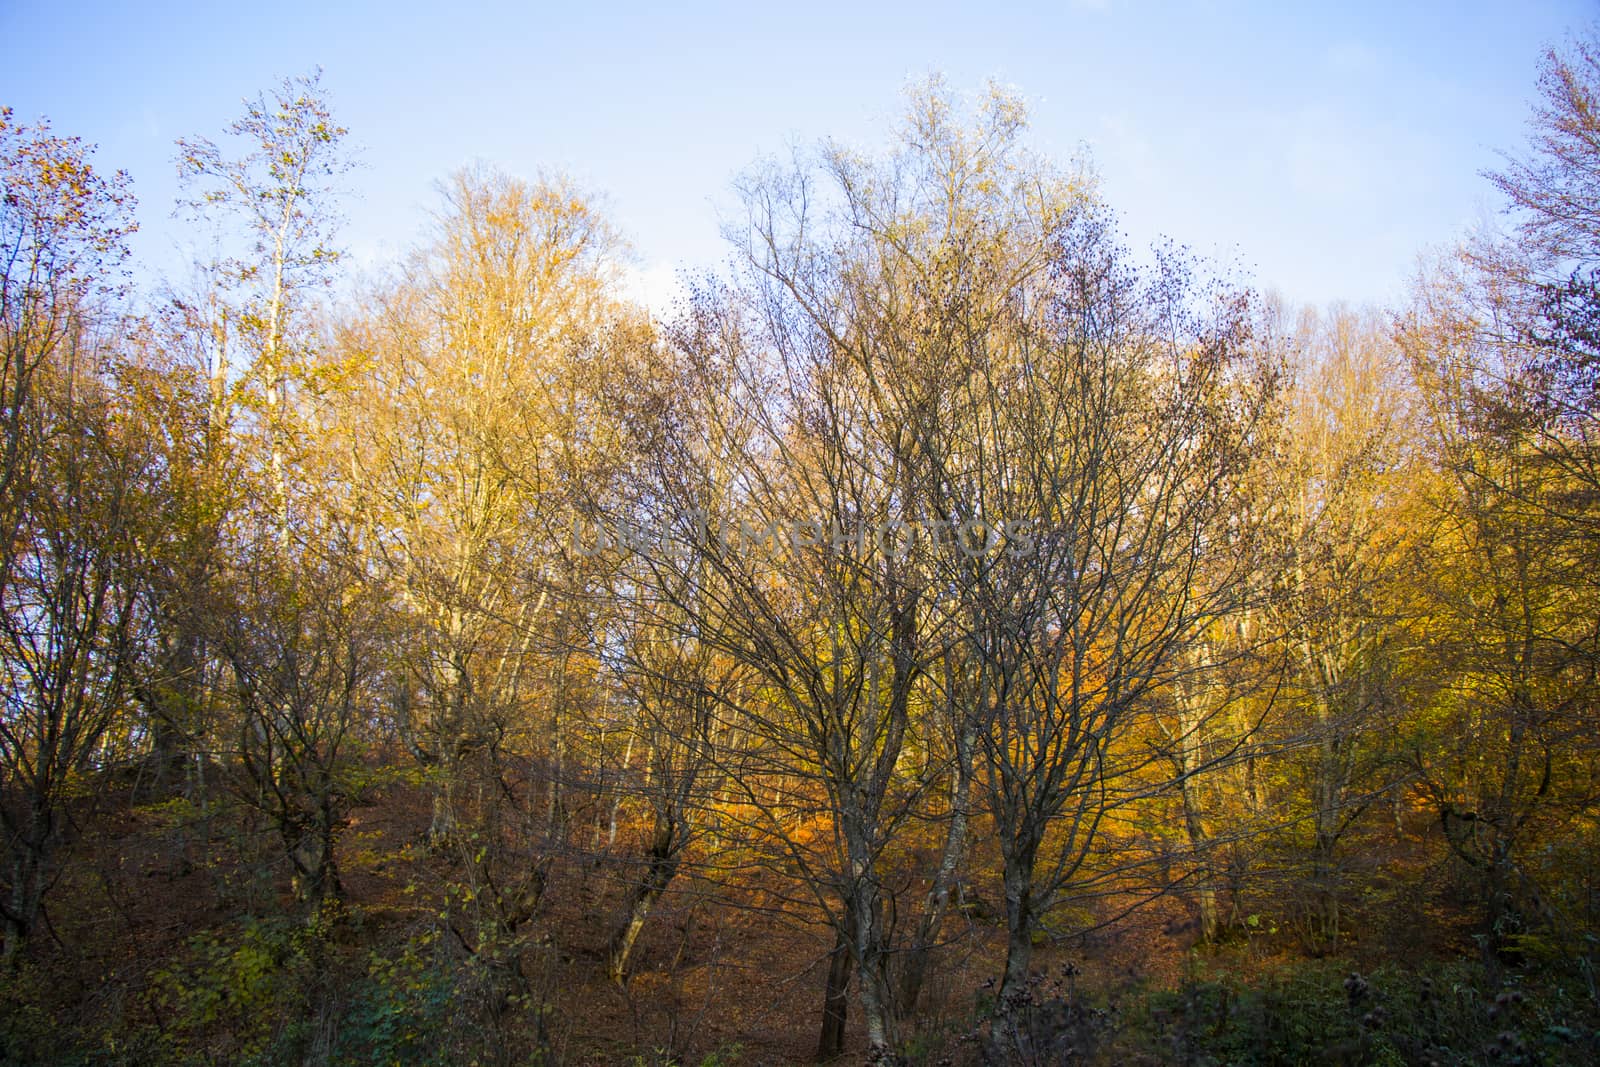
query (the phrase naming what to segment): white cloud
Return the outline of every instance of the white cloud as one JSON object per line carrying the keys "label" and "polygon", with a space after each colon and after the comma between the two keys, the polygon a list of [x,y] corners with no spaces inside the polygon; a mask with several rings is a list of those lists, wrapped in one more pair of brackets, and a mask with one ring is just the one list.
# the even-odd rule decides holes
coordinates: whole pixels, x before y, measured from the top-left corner
{"label": "white cloud", "polygon": [[624,271],[623,288],[628,297],[644,305],[654,316],[664,317],[672,311],[675,303],[687,295],[678,267],[669,261],[659,260],[642,267],[629,267]]}

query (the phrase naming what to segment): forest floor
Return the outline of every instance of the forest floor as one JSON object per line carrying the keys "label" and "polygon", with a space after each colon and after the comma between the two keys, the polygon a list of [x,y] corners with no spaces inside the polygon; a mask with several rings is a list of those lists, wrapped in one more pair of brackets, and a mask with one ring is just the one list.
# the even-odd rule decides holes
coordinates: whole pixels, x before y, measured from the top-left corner
{"label": "forest floor", "polygon": [[[251,1045],[236,1031],[282,1029],[290,1020],[262,1021],[296,1000],[270,977],[282,954],[265,939],[262,961],[238,949],[254,922],[295,912],[286,869],[196,857],[274,855],[269,847],[218,848],[241,828],[221,817],[209,823],[174,804],[137,805],[114,795],[101,797],[51,898],[48,933],[36,944],[32,991],[12,991],[10,1029],[25,1028],[21,1004],[35,1025],[101,1048],[104,1055],[61,1062],[139,1062],[143,1046],[181,1050],[174,1060],[244,1061]],[[632,832],[624,826],[612,851],[574,854],[555,867],[537,925],[545,934],[524,965],[543,1018],[546,1061],[574,1064],[793,1064],[814,1059],[831,931],[819,917],[750,885],[723,896],[694,867],[677,877],[648,920],[625,986],[606,977],[606,942],[621,912],[624,884],[638,869]],[[1294,900],[1273,901],[1268,888],[1235,913],[1234,935],[1221,946],[1201,946],[1193,901],[1175,892],[1128,911],[1129,899],[1110,895],[1073,913],[1077,933],[1042,941],[1033,966],[1048,975],[1071,973],[1072,994],[1106,1019],[1151,993],[1226,975],[1254,979],[1305,962],[1304,943],[1293,928]],[[428,797],[415,786],[392,786],[354,813],[340,843],[343,911],[316,966],[335,975],[325,993],[349,1010],[355,988],[438,928],[447,869],[422,846],[430,814]],[[1363,860],[1362,891],[1345,904],[1346,935],[1330,967],[1346,971],[1469,954],[1472,944],[1467,912],[1450,901],[1438,854],[1421,819],[1412,832],[1350,843]],[[993,887],[980,886],[976,905],[953,912],[914,1016],[903,1021],[903,1036],[931,1064],[953,1053],[984,1016],[989,981],[1003,968],[1005,932]],[[862,1049],[859,1014],[852,999],[848,1049]],[[312,1024],[326,1029],[339,1014],[322,1010]]]}

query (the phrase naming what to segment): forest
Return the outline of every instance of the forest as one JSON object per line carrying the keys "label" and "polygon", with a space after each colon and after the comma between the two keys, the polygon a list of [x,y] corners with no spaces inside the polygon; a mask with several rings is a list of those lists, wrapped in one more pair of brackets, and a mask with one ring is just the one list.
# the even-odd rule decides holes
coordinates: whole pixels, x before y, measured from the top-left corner
{"label": "forest", "polygon": [[1297,307],[1174,245],[1131,249],[1092,165],[1035,151],[1022,98],[996,84],[969,94],[934,76],[914,85],[874,149],[825,140],[755,164],[737,178],[725,268],[692,278],[671,308],[649,308],[624,285],[626,237],[575,179],[467,167],[442,186],[419,238],[377,272],[347,269],[338,201],[356,159],[318,72],[291,77],[246,100],[232,126],[178,141],[185,219],[208,251],[187,275],[153,283],[131,255],[133,181],[68,132],[0,109],[0,921],[0,1062],[11,1064],[1075,1064],[1585,1064],[1600,1058],[1600,36],[1553,47],[1530,79],[1527,135],[1483,181],[1497,220],[1422,258],[1412,284],[1384,307]]}

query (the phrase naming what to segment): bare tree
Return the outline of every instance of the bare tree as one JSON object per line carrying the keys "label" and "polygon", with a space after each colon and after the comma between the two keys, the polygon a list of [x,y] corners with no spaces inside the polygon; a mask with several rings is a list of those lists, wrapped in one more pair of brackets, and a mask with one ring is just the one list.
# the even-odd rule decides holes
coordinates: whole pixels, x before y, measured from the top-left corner
{"label": "bare tree", "polygon": [[[1043,236],[1082,190],[1073,178],[1033,159],[1021,148],[1022,111],[1014,98],[993,90],[968,122],[942,84],[913,93],[893,152],[878,160],[829,145],[817,157],[756,172],[743,186],[749,224],[731,234],[745,268],[731,288],[706,288],[671,338],[695,404],[650,472],[659,521],[712,576],[708,582],[682,571],[678,584],[705,599],[685,606],[697,634],[762,678],[761,697],[736,709],[767,772],[740,776],[734,783],[834,930],[819,1055],[842,1047],[847,985],[854,974],[872,1052],[893,1056],[897,1013],[915,994],[963,855],[978,721],[964,703],[972,691],[963,678],[929,673],[947,653],[950,521],[992,517],[987,501],[951,503],[948,469],[971,458],[950,453],[947,396],[973,367],[961,344],[990,345],[1047,261]],[[896,995],[889,966],[898,948],[885,854],[943,783],[946,836]],[[823,818],[826,834],[799,832],[813,812]],[[985,531],[975,556],[994,556]]]}
{"label": "bare tree", "polygon": [[4,956],[11,961],[37,921],[70,820],[68,804],[80,788],[100,741],[119,712],[136,635],[133,568],[141,498],[151,486],[149,448],[112,381],[113,349],[126,325],[102,300],[116,295],[131,219],[125,175],[107,178],[93,170],[82,142],[14,123],[9,109],[0,109],[0,353],[0,668],[6,679],[0,718],[0,822],[5,838]]}
{"label": "bare tree", "polygon": [[1111,238],[1105,216],[1092,210],[1063,219],[1053,232],[1049,272],[1032,295],[1041,310],[1022,328],[1013,359],[984,368],[995,392],[984,501],[987,513],[1026,516],[1032,523],[1029,557],[974,574],[961,595],[990,677],[980,776],[999,839],[1008,924],[1008,953],[1000,1004],[1024,990],[1034,938],[1053,906],[1077,889],[1106,818],[1145,790],[1151,749],[1128,743],[1157,706],[1157,693],[1181,679],[1189,663],[1182,655],[1207,627],[1241,602],[1246,557],[1229,557],[1226,530],[1234,486],[1249,464],[1252,435],[1275,382],[1272,368],[1255,360],[1245,298],[1195,291],[1181,266],[1168,260],[1147,276],[1133,268]]}
{"label": "bare tree", "polygon": [[[916,596],[899,563],[840,531],[892,506],[893,473],[867,467],[852,451],[852,434],[862,433],[875,451],[880,431],[859,408],[854,387],[823,348],[790,349],[776,338],[790,389],[763,378],[742,338],[731,332],[736,382],[705,394],[718,398],[709,429],[713,441],[738,441],[716,458],[722,479],[710,477],[699,435],[678,439],[655,474],[670,514],[679,514],[673,537],[686,545],[677,557],[704,567],[710,578],[695,585],[689,572],[654,591],[671,599],[700,643],[740,664],[760,680],[759,697],[738,703],[735,727],[761,739],[746,772],[729,782],[744,809],[784,854],[790,869],[837,930],[838,940],[820,1051],[832,1055],[842,1037],[842,996],[851,963],[858,973],[871,1046],[892,1049],[892,1006],[886,975],[888,937],[883,920],[879,857],[908,810],[908,798],[895,792],[896,770],[910,726],[910,693],[918,670]],[[738,510],[707,519],[701,508],[707,483],[737,487],[723,499]],[[726,327],[739,306],[701,307],[701,327]],[[698,334],[681,339],[691,356],[714,364],[709,336]],[[809,831],[813,811],[825,819],[821,835]],[[693,598],[673,593],[694,587]]]}
{"label": "bare tree", "polygon": [[137,418],[116,400],[105,366],[106,355],[85,332],[68,341],[37,374],[24,422],[32,485],[8,552],[8,573],[0,607],[0,667],[5,679],[5,699],[0,711],[0,824],[5,836],[5,958],[10,961],[35,927],[47,891],[58,873],[52,863],[72,824],[71,803],[84,795],[103,738],[125,709],[130,669],[137,655],[140,522],[154,486],[152,451]]}
{"label": "bare tree", "polygon": [[650,619],[651,612],[640,612],[627,626],[627,649],[619,664],[619,684],[639,708],[633,741],[643,745],[642,769],[628,788],[648,806],[650,816],[644,871],[627,889],[622,916],[608,942],[608,970],[614,981],[625,981],[632,951],[650,913],[679,872],[687,851],[704,830],[714,798],[725,789],[729,775],[739,764],[737,750],[742,741],[735,718],[726,711],[750,701],[749,671],[736,661],[716,653],[683,625],[667,631]]}
{"label": "bare tree", "polygon": [[325,901],[342,895],[335,848],[349,811],[363,797],[366,775],[360,748],[366,726],[376,718],[387,634],[381,620],[389,608],[380,589],[364,579],[348,554],[338,552],[338,531],[324,525],[308,547],[286,560],[278,553],[275,540],[253,546],[250,565],[227,576],[232,602],[214,642],[227,664],[237,713],[236,744],[229,746],[236,793],[245,804],[265,816],[292,866],[296,895],[316,915]]}

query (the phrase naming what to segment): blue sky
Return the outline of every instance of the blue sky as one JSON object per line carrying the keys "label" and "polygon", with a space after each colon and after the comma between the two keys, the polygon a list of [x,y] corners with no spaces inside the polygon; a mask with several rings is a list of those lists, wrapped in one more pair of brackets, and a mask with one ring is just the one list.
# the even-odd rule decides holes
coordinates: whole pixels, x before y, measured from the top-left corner
{"label": "blue sky", "polygon": [[990,76],[1016,87],[1030,104],[1033,144],[1064,160],[1086,144],[1130,242],[1142,246],[1165,235],[1301,302],[1381,302],[1399,297],[1423,249],[1450,241],[1496,208],[1481,171],[1523,141],[1541,50],[1600,15],[1593,3],[1440,4],[1144,3],[1104,0],[1046,5],[663,3],[632,5],[411,3],[298,5],[72,3],[0,0],[0,102],[99,144],[98,163],[133,174],[143,228],[136,248],[143,261],[169,270],[181,261],[182,226],[173,220],[175,138],[220,134],[246,96],[317,65],[366,166],[351,176],[345,242],[361,265],[377,266],[412,243],[436,202],[435,181],[477,159],[526,176],[553,167],[604,194],[609,216],[633,243],[638,271],[653,292],[677,266],[711,266],[724,254],[717,219],[732,210],[731,179],[760,156],[829,136],[866,145],[882,142],[906,83],[939,70],[959,89],[977,89]]}

